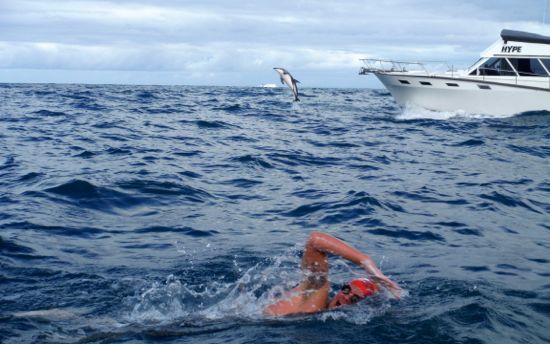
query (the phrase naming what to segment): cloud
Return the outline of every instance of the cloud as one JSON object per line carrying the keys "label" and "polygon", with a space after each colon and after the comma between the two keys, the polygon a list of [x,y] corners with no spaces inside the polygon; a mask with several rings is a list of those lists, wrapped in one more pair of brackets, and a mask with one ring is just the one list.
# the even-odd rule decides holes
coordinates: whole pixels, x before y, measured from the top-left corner
{"label": "cloud", "polygon": [[356,52],[296,47],[280,47],[274,48],[268,45],[241,45],[237,47],[230,43],[217,43],[205,45],[192,45],[181,43],[167,43],[144,45],[124,45],[120,46],[100,45],[76,45],[45,42],[20,43],[0,42],[0,64],[0,68],[39,69],[57,69],[80,70],[162,71],[178,71],[190,73],[204,72],[211,73],[237,72],[245,70],[254,72],[259,70],[270,69],[276,65],[294,66],[314,70],[321,70],[345,67],[357,68],[361,65],[359,59],[366,55]]}
{"label": "cloud", "polygon": [[[501,29],[509,28],[550,34],[549,26],[542,24],[544,0],[511,1],[475,0],[452,1],[418,0],[414,2],[402,0],[385,0],[374,2],[347,0],[322,2],[307,0],[297,1],[281,0],[277,2],[221,1],[139,1],[54,1],[23,0],[0,3],[0,68],[7,69],[125,71],[138,71],[154,73],[179,72],[182,82],[194,75],[197,79],[206,76],[215,84],[217,75],[249,75],[249,84],[255,84],[254,74],[274,66],[284,66],[294,70],[355,73],[360,63],[359,58],[369,56],[421,60],[445,59],[466,65],[475,60],[480,51],[496,40]],[[240,77],[236,82],[247,82]]]}

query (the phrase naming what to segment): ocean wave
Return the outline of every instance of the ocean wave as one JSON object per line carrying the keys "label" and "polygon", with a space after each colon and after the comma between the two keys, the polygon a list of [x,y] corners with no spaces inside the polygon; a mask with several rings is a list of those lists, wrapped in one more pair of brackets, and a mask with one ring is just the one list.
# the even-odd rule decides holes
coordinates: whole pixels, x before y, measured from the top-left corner
{"label": "ocean wave", "polygon": [[10,240],[4,239],[0,236],[0,251],[3,255],[6,254],[12,255],[13,254],[21,254],[19,253],[29,254],[34,253],[34,250],[28,247],[20,245]]}
{"label": "ocean wave", "polygon": [[401,198],[418,201],[425,203],[444,203],[456,205],[466,205],[470,203],[466,200],[461,198],[451,198],[442,194],[436,194],[425,188],[416,192],[396,191],[392,193]]}
{"label": "ocean wave", "polygon": [[193,202],[197,202],[201,203],[213,198],[215,197],[207,191],[187,185],[166,181],[162,182],[151,180],[134,179],[134,180],[118,182],[116,187],[126,190],[132,190],[144,194],[149,194],[161,196],[179,196],[184,199]]}
{"label": "ocean wave", "polygon": [[340,160],[339,158],[331,157],[319,157],[312,154],[306,152],[294,151],[295,152],[283,153],[268,153],[267,157],[272,160],[290,166],[314,166],[333,165],[337,165]]}
{"label": "ocean wave", "polygon": [[459,147],[472,147],[481,146],[485,144],[486,143],[482,140],[476,139],[468,139],[470,140],[463,141],[459,143],[454,144],[454,146]]}
{"label": "ocean wave", "polygon": [[339,201],[327,202],[317,202],[301,205],[291,210],[282,212],[282,215],[289,217],[300,218],[309,217],[316,213],[322,213],[320,222],[329,224],[338,223],[343,223],[347,221],[363,217],[374,213],[377,208],[380,209],[401,212],[406,211],[399,205],[387,202],[380,201],[364,192],[355,192],[351,191],[346,198]]}
{"label": "ocean wave", "polygon": [[48,109],[43,109],[41,110],[40,110],[32,112],[34,114],[42,116],[59,117],[63,117],[69,115],[64,112],[47,110]]}
{"label": "ocean wave", "polygon": [[194,229],[190,227],[172,227],[154,226],[152,227],[141,228],[133,230],[136,233],[164,233],[171,232],[175,233],[182,234],[194,237],[203,237],[210,236],[220,233],[215,230],[208,230],[206,231]]}
{"label": "ocean wave", "polygon": [[97,187],[91,183],[87,182],[87,181],[75,179],[70,181],[51,188],[46,189],[43,191],[73,198],[95,198],[99,196],[101,192],[101,188]]}
{"label": "ocean wave", "polygon": [[202,129],[228,129],[232,127],[234,126],[230,124],[222,121],[217,121],[199,120],[195,121],[195,122],[198,127]]}
{"label": "ocean wave", "polygon": [[[91,238],[99,236],[99,235],[111,232],[110,230],[94,227],[72,227],[60,225],[43,225],[25,221],[23,222],[11,222],[1,225],[0,228],[14,230],[31,230],[39,233],[46,234],[46,233],[64,236],[72,236],[82,238]],[[113,233],[117,233],[116,229],[111,231]]]}
{"label": "ocean wave", "polygon": [[249,189],[247,188],[252,188],[263,183],[262,181],[254,180],[243,178],[239,178],[235,179],[232,179],[221,183],[234,186],[240,188]]}
{"label": "ocean wave", "polygon": [[366,230],[371,234],[385,236],[393,238],[401,238],[414,241],[440,241],[444,243],[445,239],[442,235],[429,231],[417,231],[398,229],[379,229]]}
{"label": "ocean wave", "polygon": [[241,156],[230,158],[230,161],[234,161],[247,165],[254,167],[258,167],[267,169],[271,169],[275,167],[263,158],[258,156],[248,155],[244,155],[242,156]]}
{"label": "ocean wave", "polygon": [[18,166],[18,165],[14,156],[12,154],[11,156],[7,156],[0,166],[0,170],[4,170],[13,168]]}
{"label": "ocean wave", "polygon": [[145,204],[151,204],[155,202],[142,197],[138,197],[105,187],[99,187],[85,180],[74,179],[56,186],[48,188],[41,191],[27,190],[21,194],[28,197],[48,199],[55,203],[68,203],[83,208],[112,213],[116,213],[122,209],[128,209]]}
{"label": "ocean wave", "polygon": [[481,194],[479,197],[483,199],[489,200],[501,205],[508,207],[521,207],[529,210],[533,212],[541,214],[543,212],[539,210],[525,202],[520,199],[516,199],[515,197],[511,197],[495,191],[489,194]]}
{"label": "ocean wave", "polygon": [[507,146],[509,147],[508,148],[516,152],[523,153],[536,157],[542,158],[546,158],[550,157],[550,146],[529,147],[525,146],[519,146],[511,144]]}

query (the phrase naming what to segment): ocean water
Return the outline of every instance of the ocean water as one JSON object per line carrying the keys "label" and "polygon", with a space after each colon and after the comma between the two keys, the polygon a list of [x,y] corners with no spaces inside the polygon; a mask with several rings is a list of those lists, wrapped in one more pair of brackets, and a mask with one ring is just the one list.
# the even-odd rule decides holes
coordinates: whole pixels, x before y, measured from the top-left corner
{"label": "ocean water", "polygon": [[[0,343],[372,343],[546,343],[550,341],[550,112],[535,112],[504,118],[414,110],[400,111],[387,91],[360,89],[305,89],[299,103],[293,103],[288,89],[216,87],[17,84],[1,84],[0,89]],[[385,273],[409,291],[399,302],[382,293],[360,304],[314,315],[279,318],[263,317],[262,310],[278,292],[300,281],[299,263],[303,244],[313,229],[333,234],[372,256]],[[341,259],[331,258],[331,282],[335,291],[342,282],[361,274],[360,269]]]}

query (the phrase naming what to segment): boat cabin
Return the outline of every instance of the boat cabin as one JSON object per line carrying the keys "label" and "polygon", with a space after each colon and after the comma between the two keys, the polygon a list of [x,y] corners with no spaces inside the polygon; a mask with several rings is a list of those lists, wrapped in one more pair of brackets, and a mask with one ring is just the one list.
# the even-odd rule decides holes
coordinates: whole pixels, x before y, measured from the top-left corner
{"label": "boat cabin", "polygon": [[508,30],[502,30],[501,35],[502,40],[495,43],[481,54],[482,58],[472,66],[468,71],[468,75],[473,76],[501,76],[546,78],[550,77],[550,37],[518,31]]}

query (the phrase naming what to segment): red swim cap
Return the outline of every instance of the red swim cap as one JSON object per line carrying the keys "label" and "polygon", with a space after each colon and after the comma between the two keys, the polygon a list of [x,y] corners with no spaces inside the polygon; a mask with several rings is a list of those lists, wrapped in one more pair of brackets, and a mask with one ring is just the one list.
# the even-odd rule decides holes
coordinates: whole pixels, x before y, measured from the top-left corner
{"label": "red swim cap", "polygon": [[374,283],[370,281],[367,279],[355,279],[351,281],[350,280],[349,284],[354,286],[362,292],[365,298],[366,297],[372,295],[379,291],[379,287]]}

